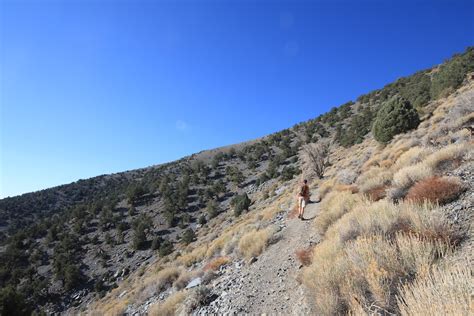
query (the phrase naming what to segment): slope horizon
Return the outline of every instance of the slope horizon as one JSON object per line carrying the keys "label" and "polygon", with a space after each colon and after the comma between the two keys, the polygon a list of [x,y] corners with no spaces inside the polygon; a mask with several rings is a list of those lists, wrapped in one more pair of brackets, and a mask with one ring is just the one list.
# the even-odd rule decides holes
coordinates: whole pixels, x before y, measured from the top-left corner
{"label": "slope horizon", "polygon": [[[0,199],[16,197],[26,194],[33,193],[66,185],[79,181],[102,176],[131,172],[135,171],[159,166],[174,162],[187,157],[203,152],[215,150],[227,147],[250,142],[254,140],[261,139],[285,129],[290,128],[296,125],[315,118],[329,112],[334,107],[338,107],[347,102],[354,101],[361,96],[380,89],[389,84],[397,81],[398,79],[403,78],[417,72],[435,68],[443,62],[441,61],[427,68],[415,70],[411,73],[398,76],[395,78],[386,82],[382,86],[376,87],[372,90],[361,93],[349,100],[344,101],[337,105],[329,107],[323,111],[314,115],[310,116],[306,119],[294,123],[289,126],[278,129],[267,134],[250,139],[246,139],[229,144],[222,144],[215,147],[200,149],[185,154],[167,161],[163,161],[140,167],[134,167],[130,169],[120,170],[115,170],[99,174],[87,175],[74,179],[68,182],[60,183],[51,186],[39,188],[32,191],[22,192],[12,195],[4,195],[0,189]],[[465,50],[452,53],[451,56],[464,52]],[[448,58],[443,58],[443,60],[447,60]],[[469,46],[464,49],[467,49]]]}

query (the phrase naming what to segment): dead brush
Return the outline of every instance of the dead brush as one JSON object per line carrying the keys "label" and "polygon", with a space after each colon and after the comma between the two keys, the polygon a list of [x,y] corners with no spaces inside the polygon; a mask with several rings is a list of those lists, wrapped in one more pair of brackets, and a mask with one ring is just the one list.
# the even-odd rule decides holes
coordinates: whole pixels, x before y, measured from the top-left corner
{"label": "dead brush", "polygon": [[442,177],[435,176],[420,181],[410,188],[405,198],[407,201],[411,201],[417,203],[422,203],[426,201],[433,203],[445,204],[458,198],[461,193],[466,189],[458,178]]}
{"label": "dead brush", "polygon": [[216,271],[222,266],[227,264],[231,261],[230,257],[226,256],[221,256],[223,257],[218,257],[212,260],[204,266],[203,271],[207,272],[208,271]]}
{"label": "dead brush", "polygon": [[296,257],[303,266],[307,266],[311,265],[313,256],[313,253],[314,247],[309,247],[307,248],[295,250],[297,251],[295,253]]}
{"label": "dead brush", "polygon": [[372,188],[368,190],[364,193],[371,201],[375,201],[374,202],[382,199],[385,198],[386,194],[386,189],[387,191],[388,187],[387,185],[382,185],[384,186],[380,186]]}

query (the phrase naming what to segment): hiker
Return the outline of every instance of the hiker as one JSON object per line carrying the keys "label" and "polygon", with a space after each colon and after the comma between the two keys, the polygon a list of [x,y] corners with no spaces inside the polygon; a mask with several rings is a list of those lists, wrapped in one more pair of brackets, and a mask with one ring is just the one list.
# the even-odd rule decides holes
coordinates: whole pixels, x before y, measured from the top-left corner
{"label": "hiker", "polygon": [[306,205],[309,201],[310,195],[309,188],[307,184],[307,180],[305,179],[302,184],[299,191],[298,196],[298,218],[303,219],[304,210]]}

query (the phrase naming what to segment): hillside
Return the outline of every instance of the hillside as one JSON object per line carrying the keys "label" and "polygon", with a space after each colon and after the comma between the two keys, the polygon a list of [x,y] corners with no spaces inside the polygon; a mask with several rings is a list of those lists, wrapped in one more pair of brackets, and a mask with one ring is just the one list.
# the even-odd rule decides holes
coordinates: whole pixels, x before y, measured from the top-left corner
{"label": "hillside", "polygon": [[[427,308],[448,308],[463,312],[465,295],[462,278],[469,275],[465,263],[472,257],[472,161],[473,145],[471,132],[474,101],[474,48],[470,48],[435,68],[416,73],[333,109],[325,114],[277,133],[253,141],[202,152],[171,163],[110,175],[105,175],[41,191],[0,200],[1,282],[0,303],[6,315],[11,307],[19,315],[36,311],[70,313],[87,310],[98,314],[175,313],[265,312],[334,314],[343,313],[412,314]],[[295,219],[293,213],[295,189],[302,176],[310,179],[315,203],[308,205],[306,222]],[[398,130],[382,124],[392,121],[381,117],[386,108],[401,106],[400,115],[415,113],[421,122]],[[443,288],[459,307],[444,307],[432,289],[441,278],[455,278],[451,288]],[[326,151],[329,163],[320,178],[314,173],[314,165],[307,153],[318,149]],[[428,294],[432,306],[423,306],[415,297]],[[201,284],[185,290],[191,280]],[[301,301],[297,310],[292,309],[296,299]]]}

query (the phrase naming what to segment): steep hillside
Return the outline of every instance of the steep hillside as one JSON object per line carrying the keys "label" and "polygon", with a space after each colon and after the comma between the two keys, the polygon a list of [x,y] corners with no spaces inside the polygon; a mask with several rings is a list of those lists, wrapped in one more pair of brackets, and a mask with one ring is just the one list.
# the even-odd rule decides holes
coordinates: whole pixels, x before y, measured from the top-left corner
{"label": "steep hillside", "polygon": [[[106,175],[16,197],[0,200],[1,238],[0,302],[4,313],[6,307],[28,314],[34,309],[45,313],[85,310],[114,314],[150,312],[155,315],[168,312],[199,313],[232,311],[265,312],[265,305],[257,306],[283,294],[272,284],[264,298],[264,284],[258,289],[258,279],[272,281],[270,276],[277,272],[282,284],[295,288],[307,302],[302,311],[323,314],[352,311],[358,312],[397,313],[416,310],[410,294],[425,283],[425,278],[442,269],[433,267],[447,258],[461,258],[473,239],[465,230],[472,217],[472,181],[472,139],[468,127],[472,126],[474,50],[470,48],[440,66],[410,76],[345,104],[315,119],[254,141],[199,153],[172,163],[111,175]],[[314,212],[316,219],[309,218],[303,225],[291,217],[295,186],[301,173],[314,180],[312,185],[321,205],[309,204],[308,213]],[[375,141],[371,133],[372,125],[392,121],[382,116],[382,109],[399,108],[402,116],[414,107],[422,123],[411,132],[404,124],[391,128],[374,129],[375,136],[385,144]],[[314,175],[314,163],[306,153],[326,149],[329,162],[321,179]],[[378,247],[386,253],[394,249],[411,258],[402,262],[370,252]],[[430,186],[459,188],[440,201],[440,195],[429,196]],[[273,311],[290,311],[286,296],[272,305]],[[343,281],[323,267],[338,267],[346,277]],[[296,250],[305,267],[300,270],[293,262]],[[443,207],[421,204],[426,199],[448,205]],[[259,293],[250,295],[242,287],[249,283]],[[407,252],[414,248],[426,255],[418,262],[419,254]],[[192,279],[200,286],[184,289]],[[243,282],[237,287],[230,275]],[[278,257],[279,249],[285,249],[285,256]],[[306,231],[295,241],[300,228]]]}

